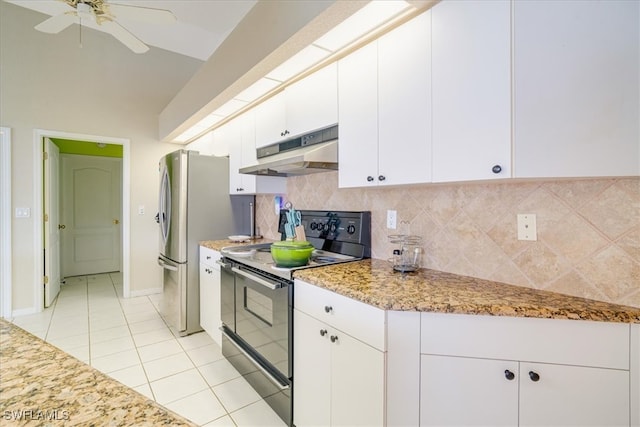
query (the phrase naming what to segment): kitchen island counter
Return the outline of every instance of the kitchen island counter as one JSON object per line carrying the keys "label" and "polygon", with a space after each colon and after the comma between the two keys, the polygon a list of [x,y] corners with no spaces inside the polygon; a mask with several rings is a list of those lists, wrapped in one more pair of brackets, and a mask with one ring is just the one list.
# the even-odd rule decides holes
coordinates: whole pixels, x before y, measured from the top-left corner
{"label": "kitchen island counter", "polygon": [[144,396],[7,321],[0,319],[0,409],[3,419],[10,425],[60,425],[157,426],[161,425],[182,426],[196,426]]}
{"label": "kitchen island counter", "polygon": [[546,291],[539,290],[428,269],[406,274],[394,272],[388,261],[367,259],[361,261],[339,264],[318,268],[303,269],[295,272],[294,277],[323,288],[385,310],[429,312],[541,318],[568,319],[633,323],[640,323],[640,309]]}

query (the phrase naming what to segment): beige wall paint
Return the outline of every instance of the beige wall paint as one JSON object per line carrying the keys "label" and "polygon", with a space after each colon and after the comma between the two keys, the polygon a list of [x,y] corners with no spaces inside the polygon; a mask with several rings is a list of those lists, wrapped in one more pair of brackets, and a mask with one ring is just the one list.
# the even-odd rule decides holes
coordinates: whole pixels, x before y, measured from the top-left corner
{"label": "beige wall paint", "polygon": [[[553,291],[593,299],[640,307],[640,178],[531,181],[424,185],[374,189],[338,189],[337,171],[287,179],[287,198],[299,209],[368,210],[372,211],[373,258],[388,259],[394,247],[388,240],[388,234],[416,234],[424,238],[424,267],[528,287]],[[257,224],[265,237],[278,238],[273,196],[260,196],[257,200]],[[517,241],[516,217],[518,213],[537,214],[538,242]],[[388,209],[398,210],[398,230],[386,230],[386,213]]]}
{"label": "beige wall paint", "polygon": [[[131,289],[133,293],[160,287],[160,271],[157,265],[157,226],[154,220],[157,203],[157,162],[161,156],[180,147],[158,141],[158,115],[203,62],[154,48],[144,55],[135,55],[106,34],[90,30],[83,30],[83,48],[78,47],[78,26],[73,26],[57,35],[40,33],[32,29],[47,16],[0,1],[0,125],[12,128],[12,207],[34,207],[34,170],[34,129],[45,129],[72,133],[127,138],[131,140],[131,213]],[[41,259],[34,245],[34,230],[38,215],[34,211],[28,219],[12,219],[12,246],[13,310],[28,310],[34,306],[33,271]],[[146,205],[146,215],[137,215],[138,205]]]}

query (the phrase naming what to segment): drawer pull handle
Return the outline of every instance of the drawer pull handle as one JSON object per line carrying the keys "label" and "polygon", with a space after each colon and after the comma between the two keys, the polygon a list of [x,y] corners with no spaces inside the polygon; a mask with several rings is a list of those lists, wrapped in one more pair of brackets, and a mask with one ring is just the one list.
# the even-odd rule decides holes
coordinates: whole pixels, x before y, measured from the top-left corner
{"label": "drawer pull handle", "polygon": [[511,371],[510,370],[506,370],[504,371],[505,377],[506,379],[511,381],[512,380],[515,378],[515,374]]}
{"label": "drawer pull handle", "polygon": [[331,342],[334,343],[338,340],[338,337],[333,335],[330,338]]}
{"label": "drawer pull handle", "polygon": [[540,378],[539,374],[533,371],[529,371],[529,376],[532,381],[536,382],[540,380]]}
{"label": "drawer pull handle", "polygon": [[320,331],[320,335],[324,337],[327,333],[327,330],[325,329],[321,329]]}
{"label": "drawer pull handle", "polygon": [[326,313],[330,313],[333,309],[331,306],[325,306],[324,309]]}

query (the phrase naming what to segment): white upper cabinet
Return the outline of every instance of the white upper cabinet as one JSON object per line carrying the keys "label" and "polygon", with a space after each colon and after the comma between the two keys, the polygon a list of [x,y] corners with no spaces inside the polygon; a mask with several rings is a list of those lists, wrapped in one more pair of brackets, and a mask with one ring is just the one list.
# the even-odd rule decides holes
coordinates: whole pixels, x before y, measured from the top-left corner
{"label": "white upper cabinet", "polygon": [[[432,8],[432,62],[433,136],[433,182],[476,180],[511,177],[511,2],[502,0],[488,1],[442,1]],[[529,2],[546,5],[550,2]],[[537,31],[547,31],[542,26]]]}
{"label": "white upper cabinet", "polygon": [[286,112],[286,130],[290,132],[289,136],[293,136],[336,124],[338,119],[337,63],[334,62],[286,88],[284,92]]}
{"label": "white upper cabinet", "polygon": [[289,86],[283,91],[255,107],[256,123],[255,122],[256,136],[255,144],[258,148],[278,142],[287,138],[338,123],[337,76],[337,63],[332,63],[327,66]]}
{"label": "white upper cabinet", "polygon": [[291,135],[285,135],[286,129],[286,116],[285,97],[283,92],[281,92],[261,103],[253,109],[255,116],[255,147],[259,148],[279,141]]}
{"label": "white upper cabinet", "polygon": [[384,182],[388,184],[422,183],[431,181],[431,36],[431,12],[426,12],[382,37],[378,41],[378,146],[379,159],[378,163],[379,175],[385,177]]}
{"label": "white upper cabinet", "polygon": [[339,61],[338,68],[339,106],[339,187],[358,187],[380,185],[394,185],[430,182],[431,169],[430,146],[431,126],[430,95],[430,31],[431,12],[426,12]]}
{"label": "white upper cabinet", "polygon": [[254,115],[253,111],[249,111],[227,123],[214,131],[216,141],[225,141],[228,147],[229,155],[230,186],[229,190],[232,195],[260,194],[264,193],[271,194],[286,193],[286,179],[281,177],[258,176],[239,173],[239,169],[246,166],[254,165],[256,161],[255,132]]}
{"label": "white upper cabinet", "polygon": [[358,187],[370,185],[377,185],[378,161],[378,132],[377,128],[378,114],[377,94],[378,90],[377,55],[377,42],[373,42],[358,50],[339,61],[338,68],[339,103],[339,187]]}
{"label": "white upper cabinet", "polygon": [[528,177],[626,176],[640,174],[640,89],[639,84],[640,24],[640,1],[561,1],[552,2],[516,1],[514,14],[515,162],[515,177]]}

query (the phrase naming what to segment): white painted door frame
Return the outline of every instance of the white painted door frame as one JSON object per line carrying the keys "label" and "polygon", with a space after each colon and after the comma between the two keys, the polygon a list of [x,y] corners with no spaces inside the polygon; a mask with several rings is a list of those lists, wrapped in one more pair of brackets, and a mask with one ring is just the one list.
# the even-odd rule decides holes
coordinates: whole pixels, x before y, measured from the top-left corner
{"label": "white painted door frame", "polygon": [[0,234],[2,238],[0,242],[0,309],[0,317],[7,318],[11,318],[12,308],[12,263],[11,240],[11,219],[12,221],[11,209],[11,129],[7,127],[0,127]]}
{"label": "white painted door frame", "polygon": [[[38,220],[34,220],[34,250],[39,256],[41,262],[43,257],[42,249],[43,245],[43,223],[41,215],[43,208],[42,204],[43,196],[43,164],[42,141],[44,137],[122,145],[123,147],[122,170],[122,261],[123,285],[123,296],[126,298],[130,296],[130,139],[100,136],[36,129],[34,133],[34,216],[38,214]],[[44,274],[43,263],[37,261],[34,278],[34,308],[38,311],[42,311],[44,304],[44,290],[42,284],[42,278]]]}

